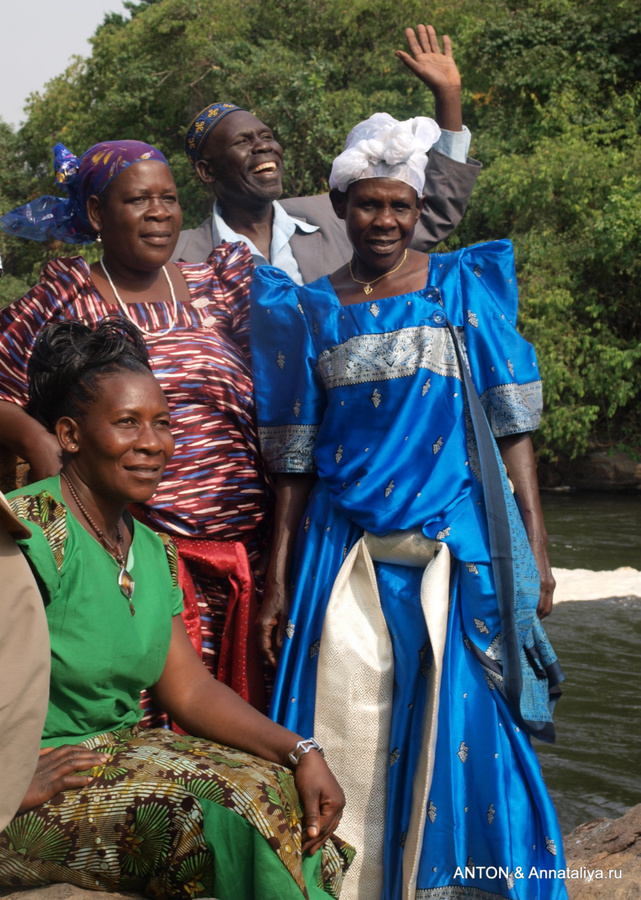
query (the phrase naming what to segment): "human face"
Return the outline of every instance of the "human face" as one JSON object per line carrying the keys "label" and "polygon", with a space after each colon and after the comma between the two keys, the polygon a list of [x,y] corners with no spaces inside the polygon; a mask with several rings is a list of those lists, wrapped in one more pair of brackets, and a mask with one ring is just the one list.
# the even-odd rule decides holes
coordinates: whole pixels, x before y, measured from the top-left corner
{"label": "human face", "polygon": [[160,268],[169,260],[177,242],[182,223],[182,215],[173,178],[167,165],[157,160],[145,160],[133,164],[114,178],[100,198],[90,196],[87,207],[91,224],[101,233],[105,259],[112,270],[127,269],[137,271],[150,272]]}
{"label": "human face", "polygon": [[149,500],[154,493],[174,450],[174,440],[170,431],[170,416],[166,398],[153,374],[123,371],[103,376],[99,381],[97,394],[83,415],[76,420],[62,420],[55,426],[63,449],[73,454],[71,464],[84,483],[91,491],[98,507],[105,503],[113,509],[134,502],[141,503]]}
{"label": "human face", "polygon": [[415,226],[422,208],[422,204],[413,188],[404,182],[388,178],[370,178],[357,181],[350,185],[346,194],[335,193],[332,198],[337,216],[345,220],[347,233],[355,253],[364,271],[387,271],[398,262],[411,242]]}
{"label": "human face", "polygon": [[212,184],[219,199],[224,205],[226,201],[239,200],[246,202],[270,202],[280,197],[282,190],[282,148],[275,139],[271,130],[263,122],[247,111],[238,110],[228,114],[213,130],[206,142],[202,156],[196,165],[198,174],[204,182]]}

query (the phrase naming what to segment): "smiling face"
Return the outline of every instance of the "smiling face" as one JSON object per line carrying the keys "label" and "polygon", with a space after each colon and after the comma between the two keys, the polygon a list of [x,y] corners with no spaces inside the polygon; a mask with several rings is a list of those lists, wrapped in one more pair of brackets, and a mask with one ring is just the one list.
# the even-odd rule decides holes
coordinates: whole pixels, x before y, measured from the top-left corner
{"label": "smiling face", "polygon": [[103,501],[116,508],[132,502],[145,503],[154,493],[174,450],[174,440],[170,431],[170,415],[165,395],[151,372],[117,370],[98,379],[96,394],[87,408],[76,420],[64,417],[57,422],[56,431],[63,450],[72,456],[71,464],[85,485],[91,490],[98,505]]}
{"label": "smiling face", "polygon": [[388,178],[369,178],[352,183],[345,194],[336,191],[332,192],[332,200],[336,214],[345,221],[348,235],[363,273],[389,270],[398,263],[411,242],[415,226],[420,215],[422,204],[413,188],[402,181]]}
{"label": "smiling face", "polygon": [[113,263],[133,270],[146,272],[161,268],[170,258],[178,239],[182,223],[182,215],[173,178],[167,165],[159,161],[149,160],[135,163],[116,176],[99,198],[94,196],[88,199],[87,210],[92,226],[101,233],[106,264]]}
{"label": "smiling face", "polygon": [[196,170],[203,182],[212,185],[223,207],[233,202],[250,203],[266,203],[279,198],[282,192],[282,148],[275,139],[271,130],[255,116],[243,109],[228,114],[215,127],[207,140],[201,157],[196,164]]}

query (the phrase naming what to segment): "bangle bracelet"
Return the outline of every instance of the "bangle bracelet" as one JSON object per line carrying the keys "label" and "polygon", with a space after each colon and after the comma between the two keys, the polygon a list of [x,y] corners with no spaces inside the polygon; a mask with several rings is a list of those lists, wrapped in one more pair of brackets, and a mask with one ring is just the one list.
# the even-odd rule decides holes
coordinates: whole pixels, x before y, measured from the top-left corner
{"label": "bangle bracelet", "polygon": [[294,749],[288,753],[288,757],[294,767],[299,764],[301,757],[313,749],[317,750],[323,757],[324,755],[323,750],[319,743],[312,737],[305,740],[302,740],[297,743]]}

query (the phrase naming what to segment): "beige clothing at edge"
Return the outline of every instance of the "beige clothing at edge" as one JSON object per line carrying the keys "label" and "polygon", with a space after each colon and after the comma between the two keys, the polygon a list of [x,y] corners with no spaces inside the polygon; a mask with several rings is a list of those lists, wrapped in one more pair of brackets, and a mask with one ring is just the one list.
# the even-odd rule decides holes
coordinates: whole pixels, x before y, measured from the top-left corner
{"label": "beige clothing at edge", "polygon": [[11,511],[4,496],[0,495],[0,832],[11,821],[25,795],[36,768],[49,695],[50,651],[48,631],[43,602],[30,568],[13,537],[29,536],[30,532]]}

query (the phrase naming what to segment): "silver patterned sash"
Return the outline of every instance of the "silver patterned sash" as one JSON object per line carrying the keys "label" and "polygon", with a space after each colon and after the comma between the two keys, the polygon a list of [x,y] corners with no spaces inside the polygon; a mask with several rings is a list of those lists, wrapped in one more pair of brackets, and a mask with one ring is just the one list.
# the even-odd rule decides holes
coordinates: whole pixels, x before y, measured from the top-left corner
{"label": "silver patterned sash", "polygon": [[411,815],[403,859],[403,898],[407,900],[415,896],[417,872],[424,832],[428,794],[432,779],[438,714],[438,704],[448,612],[450,557],[447,545],[428,539],[419,531],[396,531],[381,538],[366,532],[349,553],[335,580],[325,617],[319,653],[314,732],[325,747],[327,760],[347,796],[342,832],[358,851],[341,893],[342,900],[378,900],[382,896],[386,793],[394,675],[393,649],[381,606],[373,561],[410,565],[424,569],[420,598],[434,656],[429,675],[422,733],[422,750],[414,778]]}

